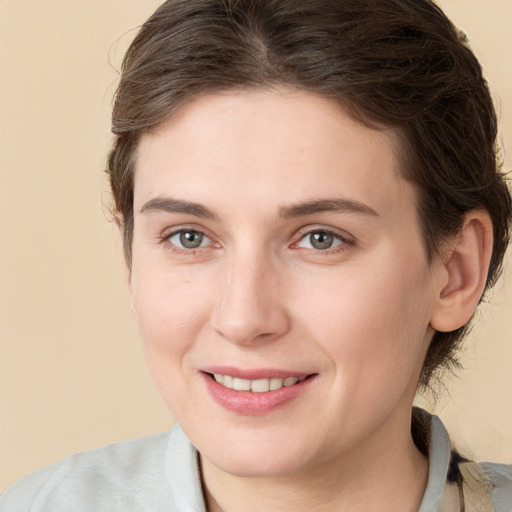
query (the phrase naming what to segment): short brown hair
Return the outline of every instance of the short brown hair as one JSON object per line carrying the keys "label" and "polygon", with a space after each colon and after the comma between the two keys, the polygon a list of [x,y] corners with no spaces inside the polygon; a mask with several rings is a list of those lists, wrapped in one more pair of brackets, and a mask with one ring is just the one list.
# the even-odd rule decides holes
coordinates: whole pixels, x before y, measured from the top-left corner
{"label": "short brown hair", "polygon": [[[138,142],[142,134],[163,121],[184,103],[203,94],[230,89],[250,89],[281,85],[316,93],[339,102],[360,121],[371,126],[392,128],[400,137],[402,177],[415,186],[419,196],[418,213],[427,257],[431,263],[439,253],[443,241],[459,232],[466,212],[479,208],[487,210],[493,223],[494,244],[487,285],[492,286],[497,278],[509,239],[511,216],[511,199],[496,151],[497,121],[490,94],[479,64],[461,32],[456,29],[435,3],[429,0],[168,0],[144,24],[126,54],[112,115],[112,129],[116,137],[108,162],[115,207],[121,218],[126,261],[130,266],[133,229],[133,180]],[[419,383],[426,387],[438,368],[457,364],[457,351],[467,325],[452,332],[436,332],[431,342]]]}

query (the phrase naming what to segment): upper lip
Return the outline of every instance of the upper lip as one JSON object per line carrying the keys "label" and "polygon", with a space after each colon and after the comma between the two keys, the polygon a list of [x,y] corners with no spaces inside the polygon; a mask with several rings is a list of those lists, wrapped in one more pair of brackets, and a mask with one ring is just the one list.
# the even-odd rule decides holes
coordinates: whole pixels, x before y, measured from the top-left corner
{"label": "upper lip", "polygon": [[291,377],[302,378],[314,374],[314,372],[309,372],[272,368],[239,368],[227,366],[208,366],[200,368],[200,371],[205,373],[227,375],[237,378],[249,380],[255,380],[267,378],[283,378]]}

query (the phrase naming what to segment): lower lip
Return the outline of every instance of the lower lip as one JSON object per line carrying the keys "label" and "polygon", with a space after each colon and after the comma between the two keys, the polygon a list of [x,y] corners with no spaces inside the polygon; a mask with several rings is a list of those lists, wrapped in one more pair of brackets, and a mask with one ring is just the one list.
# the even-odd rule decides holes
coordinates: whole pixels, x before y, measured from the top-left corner
{"label": "lower lip", "polygon": [[261,415],[269,413],[286,404],[286,403],[304,393],[314,379],[312,375],[301,382],[275,390],[261,393],[246,391],[238,391],[227,388],[217,382],[208,374],[204,373],[203,376],[208,390],[213,399],[220,405],[229,411],[244,415]]}

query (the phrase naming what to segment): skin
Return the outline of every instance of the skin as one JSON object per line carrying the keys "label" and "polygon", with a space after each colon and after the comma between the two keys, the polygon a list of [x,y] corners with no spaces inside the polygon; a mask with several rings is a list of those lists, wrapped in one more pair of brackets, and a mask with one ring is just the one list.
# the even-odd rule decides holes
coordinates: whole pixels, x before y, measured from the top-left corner
{"label": "skin", "polygon": [[[363,127],[333,102],[307,92],[271,90],[209,95],[190,102],[140,142],[135,179],[133,261],[129,277],[132,305],[152,374],[167,405],[198,450],[209,511],[262,510],[418,510],[426,483],[428,463],[412,443],[410,432],[411,408],[420,372],[450,273],[445,264],[428,265],[420,234],[414,188],[399,177],[393,133]],[[263,415],[240,414],[223,408],[207,393],[203,368],[217,364],[242,369],[278,369],[315,375],[296,398]],[[295,206],[325,199],[345,202],[342,208],[308,212]],[[203,233],[201,245],[193,250],[180,246],[180,232]],[[310,234],[332,232],[332,248],[314,249]],[[199,204],[204,210],[183,208],[183,202]]]}

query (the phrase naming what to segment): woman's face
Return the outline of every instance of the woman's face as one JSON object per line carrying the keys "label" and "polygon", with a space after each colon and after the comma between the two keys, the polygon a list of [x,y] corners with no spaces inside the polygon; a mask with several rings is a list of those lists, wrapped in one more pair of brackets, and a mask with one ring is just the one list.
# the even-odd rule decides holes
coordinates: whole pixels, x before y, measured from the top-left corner
{"label": "woman's face", "polygon": [[419,230],[413,187],[400,178],[392,134],[359,125],[333,102],[310,93],[281,90],[208,95],[189,103],[140,142],[135,179],[133,258],[130,280],[132,302],[152,374],[167,405],[206,461],[223,470],[238,475],[284,475],[343,459],[343,455],[364,453],[369,446],[390,450],[409,429],[411,404],[432,330],[429,323],[436,298],[439,271],[428,266]]}

